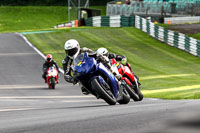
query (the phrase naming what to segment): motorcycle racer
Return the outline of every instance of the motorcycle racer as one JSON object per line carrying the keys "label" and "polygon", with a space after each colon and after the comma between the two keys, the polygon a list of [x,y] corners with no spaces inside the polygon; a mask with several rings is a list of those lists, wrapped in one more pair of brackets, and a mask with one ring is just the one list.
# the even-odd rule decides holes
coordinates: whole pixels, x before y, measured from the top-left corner
{"label": "motorcycle racer", "polygon": [[[97,49],[96,53],[100,55],[102,55],[108,58],[109,59],[111,64],[113,63],[111,62],[113,58],[117,61],[119,61],[123,64],[122,65],[128,66],[132,72],[131,65],[127,62],[127,58],[124,56],[118,55],[113,53],[109,53],[107,49],[103,47],[98,49]],[[138,80],[140,79],[135,75]]]}
{"label": "motorcycle racer", "polygon": [[113,53],[109,53],[107,49],[102,47],[103,48],[99,48],[96,52],[98,54],[100,54],[109,58],[110,59],[116,58],[114,59],[117,61],[121,61],[123,65],[127,65],[127,58],[125,56],[121,56]]}
{"label": "motorcycle racer", "polygon": [[[73,83],[75,84],[76,82],[71,74],[71,70],[72,70],[71,66],[73,62],[74,59],[80,54],[86,52],[88,52],[89,56],[99,60],[104,64],[106,64],[106,66],[110,66],[109,60],[100,54],[98,54],[92,50],[88,48],[84,47],[85,48],[80,48],[79,42],[78,41],[74,39],[69,39],[71,40],[66,41],[64,45],[65,53],[66,51],[66,56],[64,60],[62,61],[64,72],[64,79],[68,82]],[[86,95],[89,94],[89,93],[85,87],[81,85],[82,93]],[[117,76],[120,77],[121,77],[121,75]]]}
{"label": "motorcycle racer", "polygon": [[76,82],[74,81],[72,76],[71,73],[71,69],[72,71],[71,66],[72,64],[74,59],[80,54],[86,52],[90,53],[88,54],[92,54],[94,53],[91,49],[84,47],[85,48],[80,48],[79,42],[77,40],[71,39],[67,41],[66,40],[64,47],[66,53],[66,57],[65,58],[62,62],[63,67],[64,71],[64,79],[68,82],[72,83]]}
{"label": "motorcycle racer", "polygon": [[[73,62],[74,59],[80,54],[86,52],[88,52],[88,54],[92,54],[94,53],[91,49],[84,47],[85,48],[80,48],[79,42],[78,41],[74,39],[70,39],[65,42],[64,47],[66,55],[65,59],[62,62],[62,63],[64,71],[64,78],[67,82],[76,84],[76,82],[71,74],[72,69],[71,66]],[[90,93],[82,86],[81,87],[82,93],[86,95]]]}
{"label": "motorcycle racer", "polygon": [[53,60],[53,56],[50,54],[49,53],[46,57],[45,61],[43,65],[43,72],[42,77],[44,78],[45,82],[46,83],[47,83],[46,78],[48,68],[53,66],[54,64],[56,68],[59,73],[59,68],[55,61]]}

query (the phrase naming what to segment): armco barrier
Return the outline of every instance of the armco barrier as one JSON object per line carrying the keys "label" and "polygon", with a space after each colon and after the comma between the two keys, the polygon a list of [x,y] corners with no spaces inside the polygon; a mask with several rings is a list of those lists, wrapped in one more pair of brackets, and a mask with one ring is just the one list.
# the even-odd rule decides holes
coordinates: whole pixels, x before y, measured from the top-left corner
{"label": "armco barrier", "polygon": [[133,16],[129,17],[116,15],[117,16],[98,16],[90,18],[89,17],[86,21],[86,26],[103,27],[101,26],[110,27],[135,27],[135,16]]}
{"label": "armco barrier", "polygon": [[195,39],[184,34],[175,32],[170,30],[168,30],[151,22],[150,21],[139,16],[133,16],[129,17],[121,16],[117,15],[119,16],[100,16],[89,18],[86,21],[86,25],[89,26],[94,26],[99,27],[103,26],[112,27],[135,27],[145,32],[154,38],[169,45],[185,51],[195,56],[196,56],[200,57],[200,40]]}
{"label": "armco barrier", "polygon": [[160,26],[153,24],[155,23],[150,22],[147,20],[138,16],[136,16],[135,19],[135,26],[136,28],[141,30],[145,32],[154,38],[171,46],[173,46],[185,51],[195,56],[196,56],[200,57],[200,40],[195,39],[184,34],[175,32],[170,30],[168,30]]}

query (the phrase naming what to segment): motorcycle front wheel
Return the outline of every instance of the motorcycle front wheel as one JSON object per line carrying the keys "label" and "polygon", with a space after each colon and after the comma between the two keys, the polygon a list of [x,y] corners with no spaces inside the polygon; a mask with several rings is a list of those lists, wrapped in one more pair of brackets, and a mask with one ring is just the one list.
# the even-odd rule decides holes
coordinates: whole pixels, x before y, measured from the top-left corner
{"label": "motorcycle front wheel", "polygon": [[138,94],[136,94],[134,90],[133,90],[126,82],[125,87],[129,94],[131,98],[135,101],[139,101],[140,99]]}
{"label": "motorcycle front wheel", "polygon": [[139,82],[137,81],[135,81],[134,84],[135,87],[133,88],[137,94],[139,98],[137,101],[142,101],[143,99],[143,95],[141,91],[139,86]]}
{"label": "motorcycle front wheel", "polygon": [[52,77],[52,78],[49,79],[50,81],[49,80],[50,84],[49,88],[51,89],[55,89],[55,87],[56,79]]}
{"label": "motorcycle front wheel", "polygon": [[106,86],[101,83],[101,82],[96,79],[93,79],[91,82],[91,84],[96,93],[98,94],[100,98],[101,98],[110,105],[114,105],[116,104],[116,100],[110,89],[106,88],[108,87],[105,87],[109,85],[106,83],[107,84]]}

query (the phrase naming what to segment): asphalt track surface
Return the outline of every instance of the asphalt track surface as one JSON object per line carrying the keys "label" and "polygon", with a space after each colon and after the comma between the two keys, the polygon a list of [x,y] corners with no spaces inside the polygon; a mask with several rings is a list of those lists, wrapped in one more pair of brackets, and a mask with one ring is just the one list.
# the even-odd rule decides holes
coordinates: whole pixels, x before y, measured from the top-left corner
{"label": "asphalt track surface", "polygon": [[36,52],[17,34],[0,34],[0,133],[124,133],[162,133],[179,133],[177,132],[186,133],[188,132],[193,133],[199,133],[200,129],[200,113],[198,113],[200,109],[200,100],[174,100],[172,101],[168,100],[150,99],[146,98],[141,102],[135,102],[131,101],[128,105],[122,105],[108,106],[103,100],[97,99],[91,95],[85,96],[82,94],[78,86],[74,86],[65,82],[63,79],[63,75],[60,75],[60,83],[57,85],[55,90],[50,90],[41,78],[42,66],[44,59]]}

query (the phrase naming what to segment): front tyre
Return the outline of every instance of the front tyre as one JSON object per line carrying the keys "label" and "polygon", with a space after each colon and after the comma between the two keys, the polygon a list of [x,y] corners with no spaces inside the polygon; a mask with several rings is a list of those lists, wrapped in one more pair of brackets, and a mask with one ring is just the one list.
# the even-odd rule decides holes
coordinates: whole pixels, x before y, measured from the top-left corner
{"label": "front tyre", "polygon": [[52,89],[56,89],[55,88],[56,79],[54,78],[50,78],[50,87],[48,88]]}
{"label": "front tyre", "polygon": [[110,105],[115,105],[116,104],[116,100],[113,94],[112,94],[110,89],[108,90],[109,89],[105,87],[101,82],[96,79],[93,79],[91,82],[91,84],[96,93],[101,97],[99,98],[101,98]]}
{"label": "front tyre", "polygon": [[126,89],[130,96],[134,101],[140,101],[139,95],[137,95],[133,89],[126,83],[125,88],[126,86]]}
{"label": "front tyre", "polygon": [[143,95],[141,91],[140,90],[138,94],[139,98],[139,101],[142,101],[143,99]]}
{"label": "front tyre", "polygon": [[137,94],[139,98],[138,101],[142,101],[143,99],[143,95],[140,89],[140,85],[141,85],[138,80],[138,78],[135,78],[134,84],[134,88],[133,88]]}

